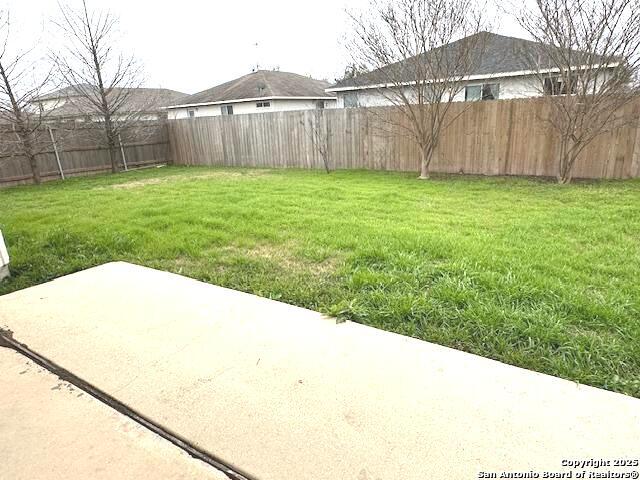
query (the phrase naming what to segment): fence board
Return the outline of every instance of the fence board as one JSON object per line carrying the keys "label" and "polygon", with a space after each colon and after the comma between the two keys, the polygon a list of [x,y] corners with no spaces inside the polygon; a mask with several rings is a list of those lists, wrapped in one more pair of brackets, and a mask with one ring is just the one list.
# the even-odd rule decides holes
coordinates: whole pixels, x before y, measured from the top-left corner
{"label": "fence board", "polygon": [[[325,133],[330,166],[335,169],[350,168],[409,171],[419,171],[419,153],[414,141],[403,135],[394,135],[383,131],[384,119],[402,120],[399,114],[391,108],[370,109],[338,109],[266,113],[245,115],[195,118],[169,121],[169,147],[174,164],[284,168],[323,168],[322,158],[310,132],[310,126],[320,124]],[[544,120],[549,114],[549,105],[540,98],[452,105],[452,115],[459,115],[444,132],[431,167],[432,172],[498,175],[556,176],[555,156],[558,149],[558,140]],[[576,164],[574,176],[578,178],[627,178],[640,176],[640,128],[636,124],[602,135],[590,144]],[[640,117],[640,101],[624,108]]]}

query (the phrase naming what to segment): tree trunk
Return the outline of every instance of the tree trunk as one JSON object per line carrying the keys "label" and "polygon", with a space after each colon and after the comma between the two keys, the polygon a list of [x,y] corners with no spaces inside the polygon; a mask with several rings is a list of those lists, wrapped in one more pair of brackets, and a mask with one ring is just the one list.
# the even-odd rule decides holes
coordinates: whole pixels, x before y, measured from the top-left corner
{"label": "tree trunk", "polygon": [[565,173],[565,174],[559,177],[558,179],[558,183],[561,185],[567,185],[571,183],[571,174],[569,173]]}
{"label": "tree trunk", "polygon": [[28,156],[28,160],[32,171],[33,179],[34,183],[38,185],[41,183],[41,177],[40,170],[36,156],[37,155],[31,154],[29,155]]}
{"label": "tree trunk", "polygon": [[322,154],[321,155],[323,159],[325,169],[327,174],[330,174],[330,169],[327,157],[327,153],[325,152],[326,153]]}
{"label": "tree trunk", "polygon": [[119,166],[117,156],[116,146],[115,143],[110,140],[109,139],[108,146],[112,174],[113,173],[118,173],[119,171]]}
{"label": "tree trunk", "polygon": [[433,150],[432,146],[428,145],[420,147],[421,153],[420,151],[421,159],[421,166],[419,179],[425,180],[430,178],[429,169],[430,164],[433,156]]}
{"label": "tree trunk", "polygon": [[36,155],[34,152],[32,133],[28,131],[21,116],[19,118],[17,137],[21,140],[23,153],[27,160],[30,166],[34,183],[39,185],[41,182],[40,170]]}
{"label": "tree trunk", "polygon": [[559,169],[557,179],[558,183],[562,185],[570,184],[572,179],[573,167],[578,155],[578,146],[572,139],[564,137],[561,141],[559,159]]}
{"label": "tree trunk", "polygon": [[118,173],[119,169],[119,165],[117,155],[117,145],[115,140],[116,136],[112,126],[110,118],[105,114],[105,125],[107,140],[107,144],[111,165],[111,169],[112,173]]}

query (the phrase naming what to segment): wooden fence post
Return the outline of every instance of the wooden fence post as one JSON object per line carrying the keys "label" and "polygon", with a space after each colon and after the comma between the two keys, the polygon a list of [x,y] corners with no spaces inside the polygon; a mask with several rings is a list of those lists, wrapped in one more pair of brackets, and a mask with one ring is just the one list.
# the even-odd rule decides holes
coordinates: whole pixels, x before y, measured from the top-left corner
{"label": "wooden fence post", "polygon": [[120,146],[121,153],[123,162],[124,170],[128,172],[128,168],[125,154],[121,138],[120,133],[118,133],[118,138]]}
{"label": "wooden fence post", "polygon": [[60,158],[53,132],[50,126],[46,127],[48,128],[49,133],[52,143],[58,167],[60,173],[61,179],[65,180],[65,177]]}
{"label": "wooden fence post", "polygon": [[635,178],[640,177],[640,115],[638,118],[638,122],[635,126],[635,138],[634,147],[632,151],[632,159],[631,163],[630,174],[631,178]]}

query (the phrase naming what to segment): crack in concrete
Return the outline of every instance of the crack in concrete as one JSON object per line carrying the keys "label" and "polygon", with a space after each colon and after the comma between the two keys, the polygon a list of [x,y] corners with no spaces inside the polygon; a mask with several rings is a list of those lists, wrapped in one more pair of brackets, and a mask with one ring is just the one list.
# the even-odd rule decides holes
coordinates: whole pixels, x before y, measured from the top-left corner
{"label": "crack in concrete", "polygon": [[56,364],[52,361],[32,350],[26,345],[16,340],[12,331],[8,329],[0,327],[0,348],[8,348],[16,351],[55,375],[62,380],[71,384],[92,396],[98,400],[163,438],[193,457],[210,465],[223,473],[232,480],[255,480],[230,466],[176,434],[158,424],[116,399],[110,395]]}

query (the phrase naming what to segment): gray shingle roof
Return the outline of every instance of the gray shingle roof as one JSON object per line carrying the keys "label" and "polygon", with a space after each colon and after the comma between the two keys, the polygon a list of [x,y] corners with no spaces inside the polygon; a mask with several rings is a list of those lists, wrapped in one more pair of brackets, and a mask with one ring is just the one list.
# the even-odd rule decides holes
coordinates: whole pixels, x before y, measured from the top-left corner
{"label": "gray shingle roof", "polygon": [[325,81],[313,79],[305,76],[293,73],[276,71],[259,70],[184,98],[178,103],[174,103],[175,106],[184,105],[233,101],[250,98],[281,97],[301,97],[324,98],[335,96],[324,91],[330,84]]}
{"label": "gray shingle roof", "polygon": [[[470,75],[489,75],[530,70],[537,66],[525,61],[527,57],[536,58],[540,65],[547,63],[540,53],[539,45],[535,42],[520,38],[504,36],[489,32],[480,32],[474,35],[456,41],[433,50],[439,52],[444,48],[445,54],[449,52],[454,53],[464,41],[473,41],[475,46],[479,49],[479,61],[470,72],[459,72],[459,74]],[[394,70],[392,78],[396,79],[396,74],[400,75],[401,81],[413,81],[412,74],[415,70],[412,66],[412,62],[418,62],[421,56],[416,56],[404,61],[348,79],[336,83],[332,88],[354,87],[388,83],[390,69]]]}
{"label": "gray shingle roof", "polygon": [[[122,112],[136,112],[140,111],[149,112],[154,112],[162,110],[163,108],[176,102],[188,95],[184,93],[168,89],[158,88],[129,88],[126,93],[127,98],[120,110]],[[95,109],[87,99],[81,95],[78,86],[69,86],[41,96],[37,98],[34,102],[49,100],[61,99],[65,100],[60,105],[52,110],[49,114],[55,116],[71,116],[84,115],[93,113]],[[113,89],[114,98],[120,95],[121,89]],[[91,87],[87,85],[83,85],[83,90]]]}
{"label": "gray shingle roof", "polygon": [[79,89],[88,89],[92,86],[89,84],[77,84],[79,85],[68,86],[37,97],[34,101],[38,101],[53,100],[61,98],[66,98],[72,96],[76,96],[80,95]]}

